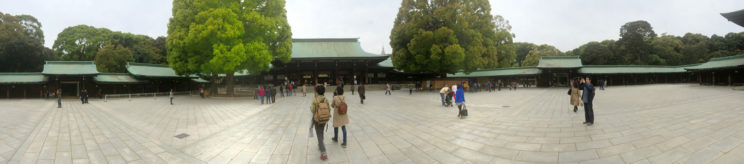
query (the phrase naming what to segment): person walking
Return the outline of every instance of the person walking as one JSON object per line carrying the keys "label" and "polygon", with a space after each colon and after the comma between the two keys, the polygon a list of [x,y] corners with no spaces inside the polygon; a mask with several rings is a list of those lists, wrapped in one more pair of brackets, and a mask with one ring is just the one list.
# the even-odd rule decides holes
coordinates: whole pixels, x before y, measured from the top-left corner
{"label": "person walking", "polygon": [[264,104],[264,98],[266,94],[266,93],[263,87],[259,87],[258,93],[258,97],[260,97],[260,100],[261,104]]}
{"label": "person walking", "polygon": [[[271,87],[271,102],[272,104],[275,103],[277,92],[277,91],[276,87]],[[277,86],[280,87],[282,86]]]}
{"label": "person walking", "polygon": [[280,83],[278,87],[279,87],[279,89],[280,97],[284,97],[284,89],[285,85]]}
{"label": "person walking", "polygon": [[174,96],[173,89],[170,89],[169,96],[170,100],[170,104],[173,105],[174,105],[173,102]]}
{"label": "person walking", "polygon": [[307,83],[306,83],[302,85],[302,89],[303,97],[307,96],[306,95],[307,89]]}
{"label": "person walking", "polygon": [[56,93],[58,104],[58,108],[62,108],[61,103],[62,92],[60,88],[59,87],[56,91]]}
{"label": "person walking", "polygon": [[343,138],[341,146],[345,148],[347,144],[347,134],[346,125],[350,122],[347,114],[348,110],[348,107],[346,103],[344,95],[344,91],[342,87],[337,87],[336,92],[336,96],[334,96],[332,106],[334,108],[333,117],[334,137],[331,139],[335,142],[338,142],[338,130],[340,126],[343,136]]}
{"label": "person walking", "polygon": [[388,83],[390,82],[386,83],[386,88],[385,95],[391,95],[391,85]]}
{"label": "person walking", "polygon": [[294,88],[292,83],[291,82],[288,86],[288,95],[291,96],[293,95],[293,90]]}
{"label": "person walking", "polygon": [[324,140],[323,133],[327,122],[330,118],[330,106],[328,102],[324,96],[325,87],[319,85],[316,89],[316,93],[315,97],[312,102],[311,107],[311,113],[313,113],[312,125],[313,123],[315,130],[317,136],[318,144],[321,154],[320,158],[323,160],[327,159],[326,149],[323,140]]}
{"label": "person walking", "polygon": [[573,112],[577,112],[579,106],[583,106],[582,97],[581,93],[578,87],[578,82],[577,82],[574,80],[570,80],[570,88],[568,92],[568,94],[570,97],[570,104],[574,106]]}
{"label": "person walking", "polygon": [[366,99],[365,94],[365,88],[363,83],[360,83],[357,89],[358,90],[358,94],[360,97],[360,103],[363,104],[363,101]]}
{"label": "person walking", "polygon": [[264,90],[265,90],[266,96],[266,102],[267,104],[271,104],[272,100],[272,95],[271,97],[272,93],[271,86],[267,84]]}
{"label": "person walking", "polygon": [[456,90],[455,97],[455,102],[458,108],[458,117],[462,116],[460,115],[465,101],[464,94],[464,90],[462,86],[461,85],[457,91]]}
{"label": "person walking", "polygon": [[200,96],[201,98],[205,98],[204,91],[204,89],[200,87],[199,90]]}
{"label": "person walking", "polygon": [[446,95],[448,91],[448,87],[446,85],[440,90],[440,94],[442,105],[443,106],[445,106],[445,95]]}
{"label": "person walking", "polygon": [[579,88],[583,90],[582,100],[584,104],[585,112],[585,120],[587,120],[583,123],[589,126],[593,125],[594,121],[593,108],[593,99],[595,95],[595,89],[593,85],[591,83],[591,79],[588,77],[584,78],[586,79],[581,79],[580,83]]}

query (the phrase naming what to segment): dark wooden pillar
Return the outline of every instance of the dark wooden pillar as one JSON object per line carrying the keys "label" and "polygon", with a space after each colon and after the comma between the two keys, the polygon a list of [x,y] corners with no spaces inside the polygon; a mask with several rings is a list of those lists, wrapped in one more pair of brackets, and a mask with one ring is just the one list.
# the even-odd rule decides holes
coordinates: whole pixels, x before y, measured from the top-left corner
{"label": "dark wooden pillar", "polygon": [[715,86],[715,72],[712,72],[712,77],[711,75],[712,81],[712,85]]}

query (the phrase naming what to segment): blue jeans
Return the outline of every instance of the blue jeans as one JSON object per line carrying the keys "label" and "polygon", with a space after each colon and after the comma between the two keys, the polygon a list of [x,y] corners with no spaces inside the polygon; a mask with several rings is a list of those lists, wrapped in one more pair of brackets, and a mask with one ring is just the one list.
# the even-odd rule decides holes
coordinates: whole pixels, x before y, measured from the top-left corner
{"label": "blue jeans", "polygon": [[[341,126],[341,127],[343,134],[343,143],[346,143],[347,139],[346,140],[347,136],[346,126],[345,128],[345,126]],[[337,140],[338,140],[338,127],[334,127],[334,136],[333,138]]]}
{"label": "blue jeans", "polygon": [[445,104],[445,97],[444,93],[440,93],[440,94],[442,105],[443,107]]}
{"label": "blue jeans", "polygon": [[258,96],[260,97],[261,104],[264,104],[264,96],[262,95]]}
{"label": "blue jeans", "polygon": [[58,97],[58,108],[61,108],[61,97]]}

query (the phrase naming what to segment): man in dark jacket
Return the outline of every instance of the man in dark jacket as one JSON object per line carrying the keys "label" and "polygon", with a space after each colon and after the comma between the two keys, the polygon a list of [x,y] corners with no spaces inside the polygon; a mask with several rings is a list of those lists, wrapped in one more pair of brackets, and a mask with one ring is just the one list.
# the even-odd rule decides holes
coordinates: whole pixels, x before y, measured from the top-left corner
{"label": "man in dark jacket", "polygon": [[582,101],[584,102],[585,112],[585,120],[587,120],[583,123],[589,126],[593,125],[594,121],[593,110],[593,104],[592,104],[595,93],[595,89],[591,82],[590,78],[586,77],[588,78],[581,79],[579,89],[583,90]]}
{"label": "man in dark jacket", "polygon": [[364,84],[362,83],[360,83],[357,90],[358,90],[358,93],[360,97],[361,104],[363,104],[364,99],[366,98],[365,95],[365,91]]}

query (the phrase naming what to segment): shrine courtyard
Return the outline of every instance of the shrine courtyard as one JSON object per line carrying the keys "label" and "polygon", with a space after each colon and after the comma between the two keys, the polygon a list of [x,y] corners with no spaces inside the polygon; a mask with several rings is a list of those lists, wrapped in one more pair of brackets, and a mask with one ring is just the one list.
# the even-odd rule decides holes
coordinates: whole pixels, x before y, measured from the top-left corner
{"label": "shrine courtyard", "polygon": [[175,96],[174,105],[170,105],[167,97],[122,98],[109,100],[91,99],[89,104],[82,104],[76,99],[63,99],[63,108],[56,108],[56,99],[0,99],[0,163],[290,163],[521,163],[728,163],[739,163],[744,160],[744,91],[723,87],[701,86],[694,84],[660,84],[662,85],[613,86],[597,91],[594,103],[595,125],[585,126],[583,109],[573,113],[565,88],[521,88],[515,91],[503,90],[496,92],[469,92],[465,94],[470,116],[464,119],[456,118],[457,109],[453,107],[442,107],[438,92],[421,92],[395,91],[387,97],[382,91],[368,91],[364,104],[360,104],[358,95],[346,94],[349,107],[348,146],[344,148],[331,140],[333,129],[328,129],[325,134],[325,143],[328,150],[328,160],[320,161],[316,138],[309,138],[311,96],[278,97],[276,103],[262,105],[251,97],[224,98],[220,97],[203,99],[198,96]]}

